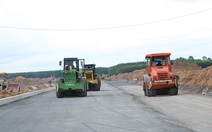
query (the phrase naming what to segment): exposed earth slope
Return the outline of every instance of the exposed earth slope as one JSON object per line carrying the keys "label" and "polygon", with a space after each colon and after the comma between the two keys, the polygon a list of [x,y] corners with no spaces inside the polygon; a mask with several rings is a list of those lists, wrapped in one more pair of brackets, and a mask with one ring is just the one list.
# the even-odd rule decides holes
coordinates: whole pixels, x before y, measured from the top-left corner
{"label": "exposed earth slope", "polygon": [[38,90],[43,89],[50,87],[52,87],[54,84],[54,80],[53,80],[50,78],[27,78],[20,76],[17,77],[12,79],[7,80],[10,81],[8,82],[12,84],[16,83],[14,84],[19,84],[20,88],[20,91],[18,92],[8,92],[7,89],[1,90],[0,93],[0,98],[3,98],[16,95],[29,92]]}

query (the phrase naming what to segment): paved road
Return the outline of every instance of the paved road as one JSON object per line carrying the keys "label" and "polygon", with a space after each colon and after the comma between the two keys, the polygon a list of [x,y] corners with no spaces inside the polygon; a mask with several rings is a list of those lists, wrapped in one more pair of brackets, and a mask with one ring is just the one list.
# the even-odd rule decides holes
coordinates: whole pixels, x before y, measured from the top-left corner
{"label": "paved road", "polygon": [[171,120],[182,123],[185,126],[193,131],[204,132],[211,132],[212,130],[212,97],[210,96],[204,96],[200,94],[192,94],[188,92],[179,91],[179,95],[176,96],[162,95],[154,97],[145,97],[143,91],[142,89],[141,91],[141,86],[134,85],[130,85],[123,82],[117,81],[113,81],[111,82],[107,82],[111,85],[119,89],[120,89],[126,93],[132,95],[135,99],[135,101],[142,103],[156,111],[163,114]]}
{"label": "paved road", "polygon": [[[207,119],[212,119],[210,114],[203,115],[205,111],[202,111],[202,116],[197,113],[194,115],[187,115],[190,110],[195,111],[198,109],[203,109],[194,104],[197,102],[188,101],[192,107],[181,104],[185,99],[188,99],[193,96],[198,98],[201,96],[182,94],[178,96],[159,96],[152,98],[144,97],[140,86],[113,81],[108,82],[102,82],[102,86],[101,91],[97,91],[89,92],[87,97],[67,97],[59,99],[55,97],[55,91],[50,92],[31,97],[26,99],[11,103],[0,107],[0,131],[5,132],[39,132],[43,131],[58,132],[76,132],[80,131],[84,132],[127,132],[131,131],[140,132],[160,132],[169,131],[174,132],[203,131],[207,131],[211,130],[211,120]],[[197,116],[201,116],[203,118],[195,122],[194,120]],[[204,108],[211,111],[211,105],[207,107],[200,105]],[[211,98],[203,97],[207,101],[211,101]],[[205,124],[199,127],[195,123]],[[192,123],[188,123],[191,117]],[[181,105],[180,109],[176,106]],[[200,129],[205,127],[207,129]],[[180,116],[176,115],[180,114]]]}

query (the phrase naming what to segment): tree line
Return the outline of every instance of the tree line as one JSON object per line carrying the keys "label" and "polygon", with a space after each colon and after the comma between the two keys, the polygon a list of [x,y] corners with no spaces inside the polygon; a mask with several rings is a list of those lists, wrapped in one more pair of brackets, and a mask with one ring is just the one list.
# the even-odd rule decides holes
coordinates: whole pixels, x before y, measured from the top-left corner
{"label": "tree line", "polygon": [[129,63],[124,63],[113,66],[108,68],[108,74],[111,75],[116,75],[120,73],[123,73],[132,72],[132,71],[146,68],[146,63],[144,62],[133,62]]}
{"label": "tree line", "polygon": [[13,73],[8,73],[8,75],[4,77],[7,79],[15,78],[19,76],[22,76],[26,78],[50,78],[48,77],[57,78],[61,76],[61,75],[58,74],[58,70],[54,70],[50,71],[43,71],[31,72],[27,72]]}
{"label": "tree line", "polygon": [[183,62],[194,63],[198,65],[203,68],[205,68],[212,65],[212,59],[209,57],[203,56],[202,59],[194,59],[194,57],[193,56],[189,56],[187,59],[182,57],[176,59],[173,61]]}

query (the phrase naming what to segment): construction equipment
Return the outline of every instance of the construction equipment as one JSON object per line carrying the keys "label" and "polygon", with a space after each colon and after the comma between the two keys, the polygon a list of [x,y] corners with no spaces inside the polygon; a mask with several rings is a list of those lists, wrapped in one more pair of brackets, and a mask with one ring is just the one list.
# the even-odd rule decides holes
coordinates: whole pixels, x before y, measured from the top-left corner
{"label": "construction equipment", "polygon": [[86,79],[89,84],[89,91],[100,91],[101,83],[101,79],[100,75],[96,73],[95,64],[86,64],[85,66],[84,77],[86,77]]}
{"label": "construction equipment", "polygon": [[6,80],[5,77],[7,74],[6,72],[1,72],[0,75],[0,90],[4,90],[8,93],[18,93],[20,90],[20,84],[18,83],[8,83],[10,82]]}
{"label": "construction equipment", "polygon": [[[61,74],[62,74],[62,78],[59,79],[56,84],[56,94],[57,98],[62,98],[67,93],[76,93],[78,96],[83,97],[87,96],[88,84],[86,81],[86,78],[82,76],[84,68],[85,61],[84,59],[72,58],[64,58],[63,65],[63,70],[59,70],[58,73]],[[59,63],[60,67],[62,65],[62,61],[60,61]]]}
{"label": "construction equipment", "polygon": [[7,88],[6,89],[7,93],[19,93],[20,91],[20,84],[18,83],[8,83]]}
{"label": "construction equipment", "polygon": [[0,90],[2,90],[6,88],[8,83],[5,79],[4,76],[8,74],[5,72],[1,72],[0,75]]}
{"label": "construction equipment", "polygon": [[179,76],[172,73],[172,63],[170,59],[170,57],[171,53],[155,53],[153,54],[147,54],[145,58],[146,58],[147,62],[147,75],[144,75],[143,78],[143,89],[145,96],[151,97],[149,96],[155,96],[158,94],[162,94],[177,95],[178,93],[178,84]]}

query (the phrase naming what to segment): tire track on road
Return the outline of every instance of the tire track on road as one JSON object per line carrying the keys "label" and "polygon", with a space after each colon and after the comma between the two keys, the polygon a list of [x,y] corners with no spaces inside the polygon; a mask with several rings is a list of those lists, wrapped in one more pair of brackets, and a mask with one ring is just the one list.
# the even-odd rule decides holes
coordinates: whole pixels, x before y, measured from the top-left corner
{"label": "tire track on road", "polygon": [[[180,128],[184,128],[189,130],[189,131],[193,132],[195,130],[192,130],[190,126],[186,126],[179,118],[174,118],[170,112],[169,110],[168,112],[163,110],[160,105],[157,101],[155,102],[151,100],[157,97],[147,97],[142,94],[140,95],[142,96],[138,96],[138,95],[134,93],[136,91],[130,90],[130,92],[123,88],[121,88],[115,84],[110,82],[106,83],[109,85],[110,85],[115,88],[120,90],[127,95],[132,96],[134,100],[143,105],[147,106],[147,110],[148,109],[152,111],[162,115],[166,117],[167,118],[166,120],[176,126]],[[113,81],[116,83],[120,84],[120,86],[125,86],[124,84],[128,85],[132,85],[133,86],[132,84],[125,83],[123,84],[124,83],[117,81]],[[152,103],[155,105],[150,105]],[[142,91],[142,88],[141,89]]]}

